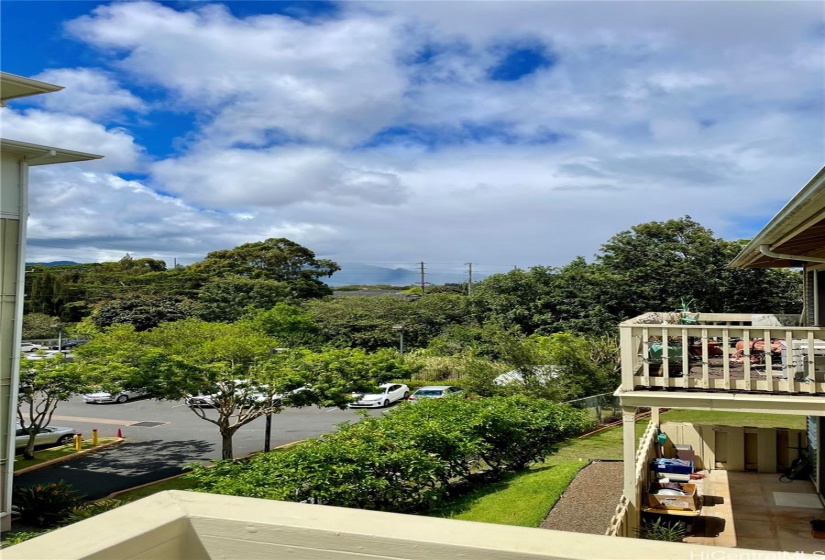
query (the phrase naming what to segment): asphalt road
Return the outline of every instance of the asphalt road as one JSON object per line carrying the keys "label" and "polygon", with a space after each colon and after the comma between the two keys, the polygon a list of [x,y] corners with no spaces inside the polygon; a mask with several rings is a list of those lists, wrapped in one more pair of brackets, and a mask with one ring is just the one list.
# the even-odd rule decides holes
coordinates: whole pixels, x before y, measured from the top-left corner
{"label": "asphalt road", "polygon": [[[15,486],[62,480],[73,485],[77,491],[91,498],[103,497],[113,492],[178,474],[186,464],[220,459],[221,441],[217,426],[198,417],[184,403],[141,399],[121,404],[91,405],[76,398],[59,404],[50,425],[71,427],[83,433],[84,439],[91,436],[93,428],[97,428],[100,437],[115,436],[119,428],[127,441],[122,445],[90,454],[78,459],[15,477]],[[286,409],[272,418],[272,447],[331,432],[342,422],[359,420],[357,411],[308,407],[300,409]],[[233,439],[235,458],[263,450],[265,421],[262,417],[239,429]],[[383,410],[369,410],[368,415],[382,414]],[[140,425],[145,422],[157,425]]]}

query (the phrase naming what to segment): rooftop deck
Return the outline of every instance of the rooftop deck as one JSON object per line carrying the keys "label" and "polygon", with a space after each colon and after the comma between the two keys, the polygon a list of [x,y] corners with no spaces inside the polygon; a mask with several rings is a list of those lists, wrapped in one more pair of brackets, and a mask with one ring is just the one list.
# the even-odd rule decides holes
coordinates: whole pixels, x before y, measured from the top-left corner
{"label": "rooftop deck", "polygon": [[825,328],[798,326],[798,315],[750,314],[659,313],[648,313],[620,324],[621,338],[622,392],[653,390],[724,392],[745,392],[813,396],[825,396]]}

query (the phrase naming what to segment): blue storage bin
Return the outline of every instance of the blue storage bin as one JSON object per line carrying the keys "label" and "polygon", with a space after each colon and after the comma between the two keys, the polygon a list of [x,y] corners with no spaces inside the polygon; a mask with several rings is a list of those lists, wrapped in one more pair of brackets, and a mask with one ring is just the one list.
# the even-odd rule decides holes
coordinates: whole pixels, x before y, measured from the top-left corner
{"label": "blue storage bin", "polygon": [[651,463],[651,469],[657,472],[679,474],[691,474],[694,470],[694,462],[689,460],[678,459],[656,458]]}

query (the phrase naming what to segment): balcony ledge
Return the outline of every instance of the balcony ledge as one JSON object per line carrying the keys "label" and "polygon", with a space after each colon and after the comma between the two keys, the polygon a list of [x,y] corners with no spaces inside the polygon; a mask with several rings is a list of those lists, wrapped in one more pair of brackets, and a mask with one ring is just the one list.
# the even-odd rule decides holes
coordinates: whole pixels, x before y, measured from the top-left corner
{"label": "balcony ledge", "polygon": [[620,400],[622,406],[690,409],[768,413],[794,414],[820,416],[825,416],[825,397],[814,395],[788,394],[766,394],[742,392],[719,392],[672,390],[653,390],[647,389],[626,391],[621,388],[614,393]]}
{"label": "balcony ledge", "polygon": [[649,558],[725,557],[731,550],[723,548],[592,535],[314,505],[176,491],[166,491],[126,505],[95,517],[51,532],[2,551],[4,560],[44,560],[54,558],[65,560],[116,558],[121,559],[203,560],[213,558],[248,560],[274,558],[348,560],[384,558],[423,560],[455,558],[482,558],[490,560],[591,560],[595,559],[630,560]]}

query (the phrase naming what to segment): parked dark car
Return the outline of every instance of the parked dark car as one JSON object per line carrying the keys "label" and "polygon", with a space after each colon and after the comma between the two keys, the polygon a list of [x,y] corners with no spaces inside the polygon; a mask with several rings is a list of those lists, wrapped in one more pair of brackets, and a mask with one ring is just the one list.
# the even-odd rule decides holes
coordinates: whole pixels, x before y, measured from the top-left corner
{"label": "parked dark car", "polygon": [[57,345],[52,346],[51,349],[58,350],[67,350],[86,343],[88,341],[84,340],[76,339],[78,340],[66,340],[61,342],[59,349]]}

